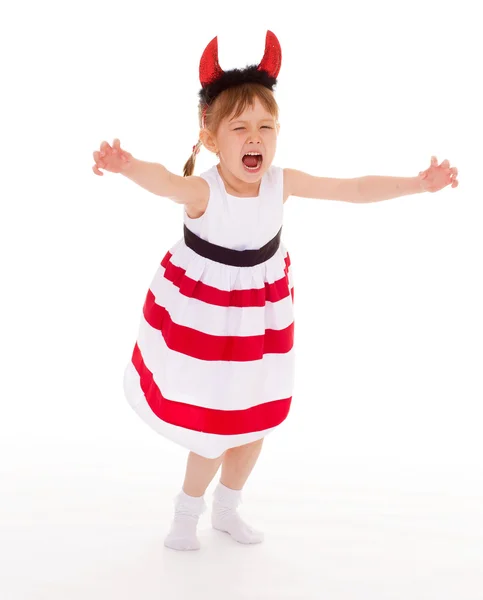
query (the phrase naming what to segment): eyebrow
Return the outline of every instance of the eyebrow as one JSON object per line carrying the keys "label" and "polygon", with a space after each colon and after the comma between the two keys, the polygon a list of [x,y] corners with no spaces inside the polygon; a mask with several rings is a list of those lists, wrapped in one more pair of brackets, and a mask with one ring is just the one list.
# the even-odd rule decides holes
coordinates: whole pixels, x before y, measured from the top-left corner
{"label": "eyebrow", "polygon": [[[248,121],[244,120],[237,120],[235,121],[231,120],[230,123],[248,123]],[[260,119],[259,122],[267,121],[271,121],[274,119],[272,118],[262,118],[264,119]]]}

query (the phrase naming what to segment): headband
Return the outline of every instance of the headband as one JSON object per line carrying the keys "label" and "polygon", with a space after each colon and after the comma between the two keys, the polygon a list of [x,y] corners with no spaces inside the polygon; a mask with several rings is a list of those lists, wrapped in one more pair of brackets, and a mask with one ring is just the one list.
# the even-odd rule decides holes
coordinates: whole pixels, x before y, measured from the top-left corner
{"label": "headband", "polygon": [[[263,57],[259,65],[251,65],[241,69],[236,68],[226,71],[221,70],[218,59],[218,41],[216,36],[207,45],[201,57],[199,68],[199,76],[202,87],[198,94],[203,105],[202,118],[202,127],[205,127],[205,115],[208,108],[219,94],[229,88],[246,83],[259,83],[272,91],[277,82],[277,77],[281,67],[281,45],[273,32],[267,30]],[[200,141],[193,148],[194,154],[199,153]]]}

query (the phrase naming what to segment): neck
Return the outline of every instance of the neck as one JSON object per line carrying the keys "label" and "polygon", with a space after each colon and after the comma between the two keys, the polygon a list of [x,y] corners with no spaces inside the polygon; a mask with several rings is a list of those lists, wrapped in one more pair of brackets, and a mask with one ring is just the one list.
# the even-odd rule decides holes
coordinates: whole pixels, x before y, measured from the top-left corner
{"label": "neck", "polygon": [[259,195],[259,192],[261,183],[261,179],[252,183],[244,182],[235,176],[220,163],[216,167],[225,184],[226,191],[230,194],[241,197],[255,197]]}

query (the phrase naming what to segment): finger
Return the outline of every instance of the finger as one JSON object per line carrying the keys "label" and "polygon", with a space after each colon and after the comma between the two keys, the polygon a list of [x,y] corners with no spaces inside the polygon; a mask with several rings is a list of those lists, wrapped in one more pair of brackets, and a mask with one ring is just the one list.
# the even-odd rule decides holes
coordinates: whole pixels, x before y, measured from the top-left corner
{"label": "finger", "polygon": [[103,176],[103,174],[97,167],[97,165],[94,165],[92,168],[93,172],[98,175]]}
{"label": "finger", "polygon": [[441,164],[440,166],[445,167],[443,168],[448,168],[449,166],[449,162],[446,158]]}
{"label": "finger", "polygon": [[94,151],[93,153],[93,157],[96,163],[98,162],[99,156],[99,151]]}
{"label": "finger", "polygon": [[431,159],[431,166],[437,166],[438,162],[436,156],[432,156]]}
{"label": "finger", "polygon": [[116,138],[116,139],[113,140],[113,151],[114,153],[118,153],[121,151],[120,144],[120,140]]}
{"label": "finger", "polygon": [[103,156],[104,156],[112,151],[112,149],[110,145],[109,145],[107,141],[103,141],[101,144],[101,148],[100,155]]}

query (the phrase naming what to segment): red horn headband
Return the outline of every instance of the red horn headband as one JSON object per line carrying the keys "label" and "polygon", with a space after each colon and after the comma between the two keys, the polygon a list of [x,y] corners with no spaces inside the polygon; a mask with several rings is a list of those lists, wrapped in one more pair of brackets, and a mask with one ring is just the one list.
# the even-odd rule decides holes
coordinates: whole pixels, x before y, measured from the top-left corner
{"label": "red horn headband", "polygon": [[252,65],[242,69],[234,69],[227,71],[222,70],[218,61],[218,42],[217,37],[213,38],[206,47],[201,58],[199,68],[199,75],[202,88],[199,92],[199,96],[204,105],[208,105],[223,91],[233,86],[245,83],[260,83],[273,91],[273,86],[277,83],[277,79],[281,66],[281,49],[279,41],[273,32],[267,30],[264,55],[259,65]]}

